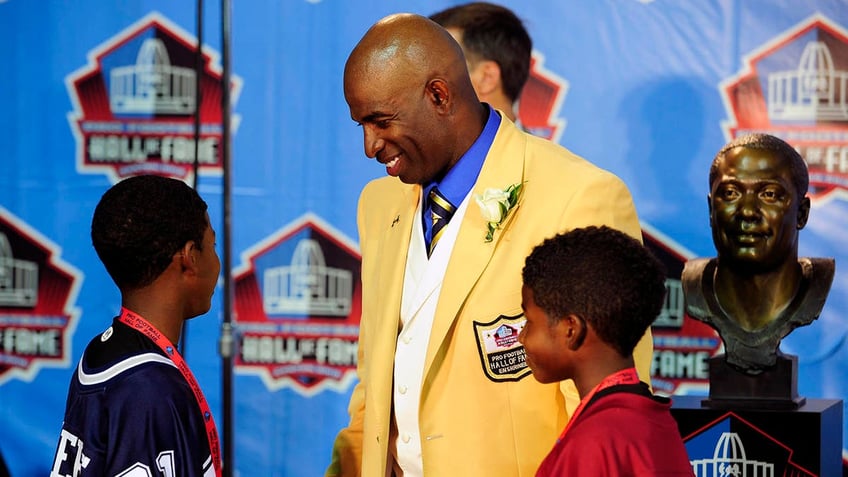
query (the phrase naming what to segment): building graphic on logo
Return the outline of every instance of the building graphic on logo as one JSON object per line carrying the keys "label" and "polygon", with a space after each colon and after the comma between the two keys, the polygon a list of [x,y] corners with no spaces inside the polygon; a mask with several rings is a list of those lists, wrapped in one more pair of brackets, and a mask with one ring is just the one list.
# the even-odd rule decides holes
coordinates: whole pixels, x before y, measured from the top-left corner
{"label": "building graphic on logo", "polygon": [[117,114],[151,113],[155,115],[186,115],[195,113],[196,74],[192,68],[171,65],[167,50],[163,41],[157,38],[148,38],[141,44],[135,64],[113,68],[110,73],[110,108]]}
{"label": "building graphic on logo", "polygon": [[530,73],[521,94],[517,112],[518,118],[525,129],[534,135],[558,142],[566,126],[566,120],[559,117],[561,106],[568,92],[569,82],[544,67],[544,54],[534,50],[532,54]]}
{"label": "building graphic on logo", "polygon": [[817,13],[744,57],[744,68],[735,76],[723,82],[720,89],[729,119],[722,125],[727,140],[749,133],[767,133],[781,138],[795,147],[807,161],[810,177],[810,196],[815,199],[829,199],[836,196],[848,198],[848,32]]}
{"label": "building graphic on logo", "polygon": [[8,239],[4,233],[0,232],[0,307],[20,307],[31,308],[36,305],[38,294],[38,267],[36,262],[15,258]]}
{"label": "building graphic on logo", "polygon": [[[693,432],[688,430],[705,416],[694,413],[684,417],[679,409],[677,418],[695,477],[777,477],[781,476],[804,477],[813,477],[824,469],[819,468],[823,463],[819,460],[820,442],[816,442],[818,436],[804,425],[794,431],[787,431],[787,421],[762,411],[759,415],[751,414],[747,416],[757,420],[757,425],[734,412],[720,412]],[[792,440],[784,439],[780,436],[790,436]],[[800,419],[791,421],[797,425]],[[779,433],[768,432],[779,429]]]}
{"label": "building graphic on logo", "polygon": [[772,120],[806,121],[848,121],[848,70],[837,70],[827,44],[820,41],[811,41],[806,44],[801,55],[797,69],[793,70],[776,72],[768,74],[768,115]]}
{"label": "building graphic on logo", "polygon": [[731,432],[723,432],[717,442],[712,458],[706,459],[698,459],[691,461],[695,477],[727,476],[732,477],[774,477],[774,463],[761,462],[754,460],[748,460],[743,443],[738,434]]}
{"label": "building graphic on logo", "polygon": [[[77,143],[76,161],[78,173],[107,174],[115,182],[128,176],[148,173],[178,178],[187,181],[193,180],[195,159],[201,174],[216,175],[222,174],[222,160],[219,148],[222,136],[221,116],[222,77],[217,52],[204,44],[201,72],[196,71],[196,39],[155,11],[110,38],[88,53],[88,64],[66,77],[66,85],[74,107],[68,118]],[[231,101],[236,103],[241,87],[241,79],[234,75],[231,80]],[[195,142],[195,116],[200,118],[200,132]],[[233,115],[231,123],[236,130],[240,117]],[[197,92],[198,83],[200,87],[199,104]]]}
{"label": "building graphic on logo", "polygon": [[236,328],[238,332],[237,353],[235,367],[236,373],[259,376],[269,390],[288,388],[308,398],[325,390],[345,391],[355,380],[361,307],[361,256],[354,242],[313,214],[306,214],[242,253],[242,264],[234,271]]}
{"label": "building graphic on logo", "polygon": [[646,223],[642,223],[643,241],[648,249],[663,263],[667,272],[666,285],[666,299],[660,313],[652,325],[652,333],[654,345],[651,370],[651,381],[655,392],[660,395],[685,394],[705,394],[709,388],[708,359],[721,352],[723,348],[721,340],[716,331],[706,324],[692,318],[686,314],[681,279],[683,267],[687,260],[693,258],[693,254],[670,238]]}
{"label": "building graphic on logo", "polygon": [[326,266],[324,256],[320,244],[316,240],[305,238],[297,242],[290,265],[270,268],[264,271],[263,299],[265,312],[269,315],[279,314],[331,316],[345,316],[350,313],[353,290],[352,271]]}
{"label": "building graphic on logo", "polygon": [[80,312],[74,305],[82,279],[81,273],[60,259],[60,249],[36,231],[0,206],[0,385],[14,377],[27,381],[31,381],[42,367],[69,367],[72,338],[78,321]]}
{"label": "building graphic on logo", "polygon": [[515,345],[518,341],[518,335],[520,330],[512,326],[506,325],[501,325],[494,334],[493,338],[497,347],[502,348],[507,348]]}

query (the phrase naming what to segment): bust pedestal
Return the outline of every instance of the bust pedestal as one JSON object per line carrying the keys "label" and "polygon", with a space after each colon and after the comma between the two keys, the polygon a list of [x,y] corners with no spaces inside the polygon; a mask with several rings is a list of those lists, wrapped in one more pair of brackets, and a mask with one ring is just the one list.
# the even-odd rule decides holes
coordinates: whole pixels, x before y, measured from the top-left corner
{"label": "bust pedestal", "polygon": [[842,475],[842,435],[843,401],[834,399],[809,399],[797,409],[733,408],[718,409],[705,407],[702,403],[703,396],[682,396],[672,396],[672,415],[676,420],[696,477],[718,476],[722,475],[773,476],[833,477]]}
{"label": "bust pedestal", "polygon": [[841,476],[841,466],[843,404],[841,400],[807,399],[797,393],[798,356],[779,354],[775,364],[754,375],[744,373],[727,363],[723,354],[709,359],[710,390],[708,399],[701,396],[673,396],[672,415],[676,420],[696,476],[729,475],[765,476],[769,475],[818,476]]}
{"label": "bust pedestal", "polygon": [[797,409],[805,403],[806,399],[799,396],[797,391],[798,363],[798,356],[779,354],[775,365],[756,375],[751,375],[738,371],[727,363],[723,354],[709,359],[709,398],[702,401],[703,406],[716,409]]}

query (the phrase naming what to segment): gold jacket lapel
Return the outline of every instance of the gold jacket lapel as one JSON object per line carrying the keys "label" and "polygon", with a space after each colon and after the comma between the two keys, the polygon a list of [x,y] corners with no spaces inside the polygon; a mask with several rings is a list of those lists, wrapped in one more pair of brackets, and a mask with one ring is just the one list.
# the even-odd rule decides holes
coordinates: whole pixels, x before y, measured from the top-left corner
{"label": "gold jacket lapel", "polygon": [[495,234],[491,242],[486,242],[487,225],[473,197],[488,188],[503,188],[523,182],[524,158],[526,139],[507,118],[502,117],[500,127],[477,180],[471,192],[470,202],[464,216],[445,275],[432,329],[425,364],[425,379],[423,392],[427,391],[428,375],[430,369],[438,364],[447,348],[443,343],[449,342],[449,331],[460,314],[464,303],[487,266],[518,211],[518,206],[514,207]]}

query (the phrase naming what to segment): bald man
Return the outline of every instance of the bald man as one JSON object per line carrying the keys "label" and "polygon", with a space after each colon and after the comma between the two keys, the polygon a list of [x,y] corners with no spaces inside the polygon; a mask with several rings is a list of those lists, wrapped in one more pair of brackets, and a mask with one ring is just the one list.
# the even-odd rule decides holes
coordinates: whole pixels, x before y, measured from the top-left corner
{"label": "bald man", "polygon": [[[358,360],[358,381],[349,403],[350,423],[337,437],[327,475],[363,476],[532,476],[580,400],[571,381],[542,385],[532,378],[517,336],[526,323],[521,306],[521,272],[525,258],[534,246],[557,233],[588,225],[609,225],[640,239],[640,226],[629,191],[620,179],[553,143],[524,133],[475,96],[461,48],[447,31],[423,16],[402,14],[386,17],[371,27],[350,54],[344,69],[344,92],[351,118],[363,128],[365,154],[385,165],[388,176],[371,182],[363,189],[357,209],[362,262],[363,297]],[[637,347],[636,361],[642,380],[648,381],[652,342],[647,334]]]}

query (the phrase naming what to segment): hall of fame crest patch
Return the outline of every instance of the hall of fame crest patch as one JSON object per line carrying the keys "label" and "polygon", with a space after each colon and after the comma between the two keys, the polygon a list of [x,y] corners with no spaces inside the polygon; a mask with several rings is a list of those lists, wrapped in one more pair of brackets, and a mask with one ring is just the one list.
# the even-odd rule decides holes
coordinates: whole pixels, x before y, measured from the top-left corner
{"label": "hall of fame crest patch", "polygon": [[510,316],[501,315],[489,323],[473,322],[476,341],[484,373],[491,380],[496,382],[517,381],[529,375],[530,371],[526,361],[525,348],[518,342],[518,336],[526,322],[524,315]]}

